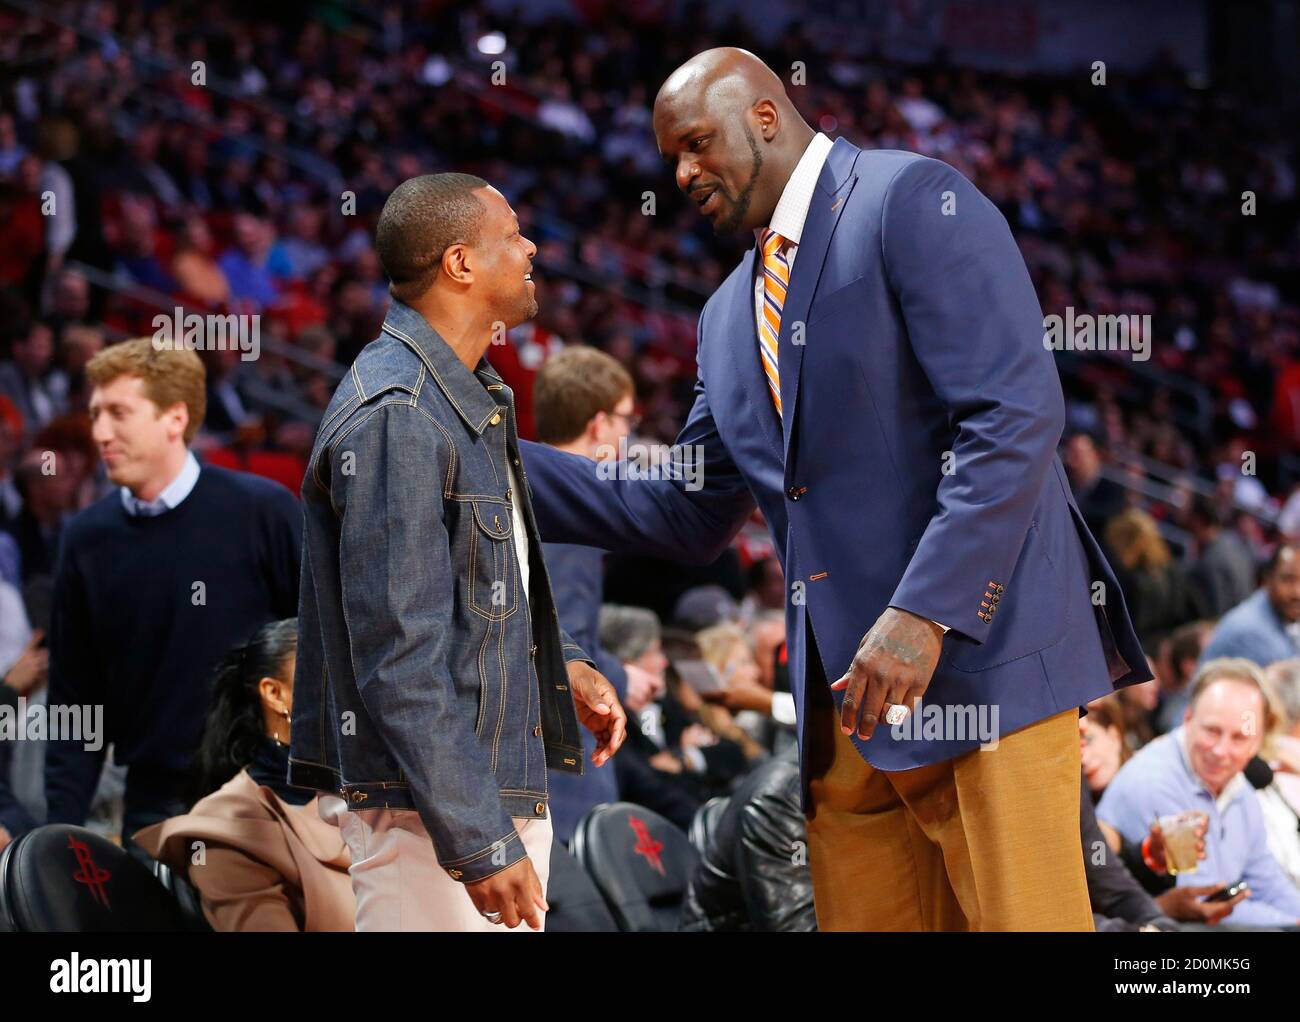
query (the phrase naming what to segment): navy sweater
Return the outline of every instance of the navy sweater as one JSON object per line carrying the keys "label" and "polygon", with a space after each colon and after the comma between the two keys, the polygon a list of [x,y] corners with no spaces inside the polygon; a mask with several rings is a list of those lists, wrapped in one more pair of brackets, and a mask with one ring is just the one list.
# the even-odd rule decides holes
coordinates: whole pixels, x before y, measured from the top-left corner
{"label": "navy sweater", "polygon": [[[49,704],[103,704],[105,743],[114,743],[116,761],[129,765],[128,786],[180,794],[205,725],[213,671],[220,658],[268,621],[293,617],[297,611],[302,519],[300,507],[289,490],[264,478],[205,465],[191,493],[176,508],[155,517],[128,516],[116,490],[73,518],[65,530],[57,566],[50,632]],[[106,751],[85,751],[82,742],[64,740],[48,745],[45,774],[49,822],[83,824]]]}

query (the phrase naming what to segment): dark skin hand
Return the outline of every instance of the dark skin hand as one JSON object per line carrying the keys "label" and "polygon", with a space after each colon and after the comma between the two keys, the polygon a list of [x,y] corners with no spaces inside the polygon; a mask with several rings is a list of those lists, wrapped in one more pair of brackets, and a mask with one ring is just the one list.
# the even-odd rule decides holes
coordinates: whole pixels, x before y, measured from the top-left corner
{"label": "dark skin hand", "polygon": [[1223,889],[1228,885],[1221,883],[1205,886],[1190,886],[1176,887],[1158,896],[1154,900],[1166,916],[1177,921],[1213,924],[1218,922],[1232,911],[1234,907],[1250,894],[1245,888],[1230,900],[1221,902],[1208,902],[1203,899]]}
{"label": "dark skin hand", "polygon": [[626,713],[611,682],[584,661],[568,662],[566,667],[580,723],[594,735],[597,741],[597,747],[592,757],[593,764],[598,767],[604,765],[617,751],[626,737]]}
{"label": "dark skin hand", "polygon": [[928,687],[940,655],[943,631],[939,625],[906,611],[889,606],[863,638],[847,673],[832,685],[831,689],[846,691],[841,716],[841,727],[845,736],[856,732],[861,740],[869,740],[883,717],[886,703],[904,706],[911,712]]}
{"label": "dark skin hand", "polygon": [[513,929],[523,921],[534,930],[540,930],[542,923],[542,914],[550,909],[543,896],[540,881],[530,859],[526,856],[510,866],[482,880],[466,884],[466,889],[479,912],[484,914],[501,912],[500,924]]}
{"label": "dark skin hand", "polygon": [[[501,912],[499,924],[513,929],[523,922],[536,931],[542,927],[542,914],[550,910],[542,892],[540,880],[530,859],[525,857],[510,866],[482,880],[466,884],[466,889],[479,913],[486,914]],[[603,766],[617,751],[626,737],[626,715],[613,686],[605,677],[585,662],[575,661],[565,665],[579,720],[597,738],[597,747],[591,759],[595,767]]]}

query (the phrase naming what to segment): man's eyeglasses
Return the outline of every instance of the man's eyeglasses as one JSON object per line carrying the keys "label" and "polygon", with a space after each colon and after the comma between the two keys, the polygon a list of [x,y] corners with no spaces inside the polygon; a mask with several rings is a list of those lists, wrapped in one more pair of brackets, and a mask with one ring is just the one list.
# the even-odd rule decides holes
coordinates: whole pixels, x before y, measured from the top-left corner
{"label": "man's eyeglasses", "polygon": [[611,411],[607,413],[609,416],[624,419],[627,425],[628,432],[635,432],[642,422],[642,416],[637,413],[623,413],[616,411]]}

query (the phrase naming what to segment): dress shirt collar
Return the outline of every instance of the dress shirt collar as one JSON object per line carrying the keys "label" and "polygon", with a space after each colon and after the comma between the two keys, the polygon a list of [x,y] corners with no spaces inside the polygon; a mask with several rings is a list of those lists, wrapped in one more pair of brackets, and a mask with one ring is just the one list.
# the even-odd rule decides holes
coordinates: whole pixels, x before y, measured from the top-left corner
{"label": "dress shirt collar", "polygon": [[769,226],[775,232],[796,245],[800,242],[803,229],[814,192],[824,164],[833,144],[826,134],[818,132],[809,143],[789,179],[774,212]]}
{"label": "dress shirt collar", "polygon": [[[166,510],[172,510],[185,500],[194,488],[200,473],[200,467],[192,451],[187,451],[186,459],[178,475],[163,490],[155,502],[164,505]],[[121,487],[120,492],[122,501],[127,513],[135,516],[138,512],[138,502],[147,504],[150,502],[142,502],[126,487]]]}

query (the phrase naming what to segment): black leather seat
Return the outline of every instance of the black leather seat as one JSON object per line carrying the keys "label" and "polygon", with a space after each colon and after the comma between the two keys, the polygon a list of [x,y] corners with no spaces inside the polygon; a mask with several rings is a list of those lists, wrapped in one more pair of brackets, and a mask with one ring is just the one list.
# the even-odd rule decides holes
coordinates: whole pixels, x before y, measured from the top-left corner
{"label": "black leather seat", "polygon": [[702,855],[706,854],[708,844],[716,830],[718,822],[725,811],[730,800],[727,796],[714,796],[698,809],[692,819],[688,835],[692,846]]}
{"label": "black leather seat", "polygon": [[12,842],[0,856],[0,913],[4,927],[16,932],[177,932],[185,930],[184,919],[174,900],[144,864],[110,841],[84,828],[62,825],[47,825],[27,833]]}
{"label": "black leather seat", "polygon": [[618,927],[601,894],[591,877],[561,842],[553,840],[546,897],[550,910],[546,915],[545,926],[547,932],[618,932]]}
{"label": "black leather seat", "polygon": [[641,806],[623,801],[596,807],[579,822],[572,841],[573,853],[595,882],[621,932],[675,931],[685,891],[699,857],[686,835],[666,819]]}
{"label": "black leather seat", "polygon": [[153,866],[154,875],[165,889],[172,895],[185,921],[186,929],[193,932],[212,932],[212,928],[203,911],[199,894],[185,877],[178,875],[165,863],[154,861]]}

